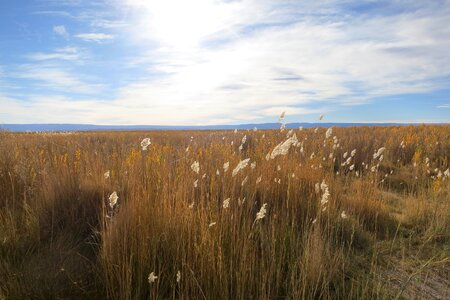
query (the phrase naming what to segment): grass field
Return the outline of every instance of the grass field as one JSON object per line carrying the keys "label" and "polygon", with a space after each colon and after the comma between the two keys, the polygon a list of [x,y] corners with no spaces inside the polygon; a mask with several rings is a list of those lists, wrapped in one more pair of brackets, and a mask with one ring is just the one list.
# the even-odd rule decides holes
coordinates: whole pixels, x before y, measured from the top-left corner
{"label": "grass field", "polygon": [[[0,299],[345,299],[450,299],[450,253],[450,126],[429,126],[331,128],[260,131],[166,131],[142,132],[0,133]],[[140,146],[145,137],[151,139],[151,144]]]}

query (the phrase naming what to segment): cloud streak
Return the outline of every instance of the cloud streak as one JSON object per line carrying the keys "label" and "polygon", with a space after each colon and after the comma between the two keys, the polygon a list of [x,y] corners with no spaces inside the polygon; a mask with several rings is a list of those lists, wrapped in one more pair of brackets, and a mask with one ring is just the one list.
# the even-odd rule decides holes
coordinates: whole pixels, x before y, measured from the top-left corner
{"label": "cloud streak", "polygon": [[68,68],[51,62],[39,62],[37,63],[20,65],[10,76],[21,79],[29,80],[31,82],[31,86],[38,90],[43,91],[47,94],[52,93],[65,93],[69,92],[75,94],[97,94],[106,88],[104,84],[92,83],[80,79],[78,75]]}
{"label": "cloud streak", "polygon": [[82,53],[80,49],[75,47],[65,47],[63,48],[58,48],[53,52],[39,52],[31,53],[25,56],[27,59],[35,61],[57,60],[61,60],[81,62],[84,58]]}
{"label": "cloud streak", "polygon": [[85,41],[90,42],[95,42],[99,43],[101,42],[110,41],[114,39],[115,38],[114,35],[110,34],[100,33],[80,33],[82,34],[77,34],[74,36]]}

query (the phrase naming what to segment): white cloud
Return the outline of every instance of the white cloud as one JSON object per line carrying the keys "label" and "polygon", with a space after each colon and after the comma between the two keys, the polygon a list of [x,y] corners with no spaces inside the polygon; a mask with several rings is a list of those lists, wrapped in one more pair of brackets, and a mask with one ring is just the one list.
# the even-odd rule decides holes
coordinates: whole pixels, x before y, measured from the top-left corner
{"label": "white cloud", "polygon": [[92,18],[94,19],[90,22],[90,26],[100,28],[109,29],[113,29],[122,28],[128,26],[129,24],[124,21],[120,20],[109,20],[100,18],[96,17],[98,18]]}
{"label": "white cloud", "polygon": [[69,35],[64,25],[57,25],[59,26],[54,26],[53,28],[53,32],[56,34],[61,36],[67,39],[69,36]]}
{"label": "white cloud", "polygon": [[88,42],[100,42],[109,41],[114,39],[114,35],[102,33],[81,33],[83,34],[78,34],[74,36]]}
{"label": "white cloud", "polygon": [[445,104],[437,106],[437,108],[450,108],[450,104]]}
{"label": "white cloud", "polygon": [[[450,31],[444,24],[450,21],[450,16],[443,11],[407,13],[401,15],[335,19],[331,18],[315,18],[307,16],[292,23],[273,26],[263,26],[258,22],[277,24],[282,20],[290,20],[289,12],[279,8],[273,13],[268,2],[257,3],[250,1],[223,3],[217,7],[211,2],[204,7],[210,10],[197,11],[195,6],[184,7],[184,2],[170,3],[163,7],[134,0],[128,4],[136,5],[143,16],[137,19],[136,31],[132,32],[136,42],[146,43],[150,49],[146,55],[138,57],[133,62],[134,66],[147,63],[150,71],[165,75],[157,79],[147,80],[121,88],[116,99],[116,103],[133,103],[146,111],[152,123],[170,124],[174,122],[194,124],[207,122],[212,119],[226,119],[236,121],[261,119],[271,114],[278,115],[277,110],[291,108],[292,114],[317,113],[317,109],[306,109],[311,104],[327,106],[364,104],[376,97],[410,93],[428,92],[441,87],[434,78],[450,74],[446,64],[450,59],[448,51]],[[187,14],[170,16],[173,7],[177,7]],[[145,18],[160,13],[162,20]],[[227,41],[219,44],[216,40],[219,34]],[[253,32],[244,34],[240,33],[253,26]],[[193,18],[195,23],[186,26]]]}
{"label": "white cloud", "polygon": [[47,93],[54,91],[62,93],[70,92],[80,94],[96,94],[103,90],[105,86],[101,84],[90,83],[85,80],[81,80],[79,74],[77,74],[69,68],[61,65],[44,62],[38,62],[38,63],[22,65],[18,67],[16,71],[10,76],[12,77],[26,79],[32,81],[32,87],[40,89]]}
{"label": "white cloud", "polygon": [[59,48],[54,50],[56,51],[48,53],[42,52],[37,52],[26,55],[26,58],[36,61],[55,60],[59,60],[76,61],[80,62],[83,58],[82,50],[78,48],[74,47],[66,47],[62,48]]}

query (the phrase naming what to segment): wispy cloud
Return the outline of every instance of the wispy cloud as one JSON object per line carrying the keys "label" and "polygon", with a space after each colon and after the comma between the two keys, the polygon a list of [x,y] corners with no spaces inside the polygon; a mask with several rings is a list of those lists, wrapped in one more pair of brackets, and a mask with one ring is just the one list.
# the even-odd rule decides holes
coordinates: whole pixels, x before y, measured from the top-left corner
{"label": "wispy cloud", "polygon": [[32,85],[36,88],[47,93],[51,91],[61,92],[65,93],[70,92],[76,94],[98,94],[106,87],[102,84],[91,83],[80,79],[79,74],[77,74],[69,68],[61,65],[44,62],[40,62],[38,63],[21,65],[10,75],[13,77],[32,81]]}
{"label": "wispy cloud", "polygon": [[130,25],[128,23],[122,20],[110,20],[102,18],[94,18],[94,19],[90,21],[90,26],[99,28],[110,29],[116,29],[125,27]]}
{"label": "wispy cloud", "polygon": [[58,48],[57,50],[56,48],[54,52],[45,53],[47,52],[37,52],[26,55],[26,58],[32,60],[36,61],[55,60],[63,60],[81,62],[83,58],[83,56],[82,52],[79,48],[73,47],[65,47],[63,48]]}
{"label": "wispy cloud", "polygon": [[30,13],[33,15],[38,15],[55,16],[62,17],[75,18],[75,16],[70,13],[70,12],[58,10],[41,10],[37,11],[34,11]]}
{"label": "wispy cloud", "polygon": [[437,108],[450,108],[450,104],[445,104],[437,106]]}
{"label": "wispy cloud", "polygon": [[110,41],[114,39],[114,35],[110,34],[100,33],[81,33],[83,34],[78,34],[74,36],[88,42],[99,42]]}
{"label": "wispy cloud", "polygon": [[57,25],[59,26],[54,26],[53,28],[53,32],[65,38],[68,38],[69,36],[69,34],[66,29],[64,25]]}

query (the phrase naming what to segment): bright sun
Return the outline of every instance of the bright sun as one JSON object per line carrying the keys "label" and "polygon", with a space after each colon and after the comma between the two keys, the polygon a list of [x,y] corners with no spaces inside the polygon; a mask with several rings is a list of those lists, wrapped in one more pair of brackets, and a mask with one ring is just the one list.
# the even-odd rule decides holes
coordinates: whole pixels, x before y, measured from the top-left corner
{"label": "bright sun", "polygon": [[237,11],[238,6],[235,2],[227,3],[211,0],[197,0],[193,1],[177,0],[154,1],[134,0],[130,0],[130,3],[137,8],[138,14],[139,22],[145,30],[139,33],[140,35],[145,34],[156,40],[164,46],[182,48],[196,47],[203,40],[226,29],[233,21],[233,16]]}

